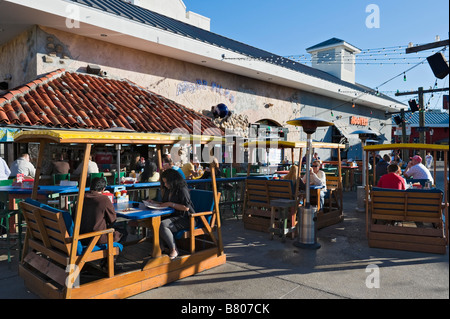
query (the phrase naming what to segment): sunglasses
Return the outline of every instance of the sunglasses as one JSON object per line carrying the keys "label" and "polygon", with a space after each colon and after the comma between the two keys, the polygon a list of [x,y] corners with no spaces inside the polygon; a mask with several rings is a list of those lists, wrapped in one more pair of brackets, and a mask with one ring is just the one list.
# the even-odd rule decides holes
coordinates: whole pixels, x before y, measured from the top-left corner
{"label": "sunglasses", "polygon": [[313,165],[310,167],[321,167],[318,165]]}

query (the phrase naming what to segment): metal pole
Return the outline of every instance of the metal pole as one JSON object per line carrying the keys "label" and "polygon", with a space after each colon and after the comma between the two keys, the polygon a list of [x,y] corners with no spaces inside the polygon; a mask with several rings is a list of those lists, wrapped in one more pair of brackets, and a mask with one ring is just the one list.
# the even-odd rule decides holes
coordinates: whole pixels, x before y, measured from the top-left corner
{"label": "metal pole", "polygon": [[[419,87],[418,89],[419,101],[419,127],[421,127],[422,128],[420,132],[419,133],[419,143],[423,144],[425,143],[425,139],[426,133],[423,128],[426,127],[425,126],[425,117],[424,96],[424,92],[423,87]],[[424,160],[425,156],[425,150],[421,150],[420,155]]]}
{"label": "metal pole", "polygon": [[306,160],[306,166],[305,170],[306,178],[306,197],[305,208],[309,209],[310,207],[310,175],[311,155],[311,149],[312,141],[311,134],[307,134],[307,141]]}
{"label": "metal pole", "polygon": [[[365,170],[367,158],[366,157],[366,153],[364,150],[365,143],[365,139],[361,139],[362,151],[362,158],[363,162],[362,173],[362,186],[365,187],[366,185],[366,170]],[[375,167],[373,169],[375,172]]]}
{"label": "metal pole", "polygon": [[[116,144],[117,156],[117,184],[120,184],[120,158],[121,144]],[[116,180],[114,179],[113,183],[116,183]]]}
{"label": "metal pole", "polygon": [[[402,129],[402,143],[407,143],[406,138],[407,137],[406,130],[405,112],[403,108],[401,111]],[[409,154],[407,154],[408,150],[404,149],[402,151],[402,160],[407,162],[407,160],[405,159],[409,158]]]}
{"label": "metal pole", "polygon": [[[317,242],[317,220],[316,211],[313,211],[310,204],[310,174],[311,150],[312,142],[311,133],[307,134],[306,167],[305,171],[306,177],[306,196],[305,203],[304,207],[298,207],[298,241],[294,242],[294,246],[301,248],[310,249],[318,249],[322,246]],[[301,165],[299,165],[299,169],[301,169]],[[317,197],[317,201],[321,200]]]}

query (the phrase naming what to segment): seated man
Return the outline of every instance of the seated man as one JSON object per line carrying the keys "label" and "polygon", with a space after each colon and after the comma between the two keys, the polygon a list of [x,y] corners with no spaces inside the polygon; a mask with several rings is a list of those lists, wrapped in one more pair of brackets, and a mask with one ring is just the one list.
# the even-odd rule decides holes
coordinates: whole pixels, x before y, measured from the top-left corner
{"label": "seated man", "polygon": [[376,165],[376,169],[375,167],[377,182],[383,175],[388,174],[388,170],[387,169],[390,163],[390,156],[386,154],[385,154],[382,159],[381,158],[377,164]]}
{"label": "seated man", "polygon": [[23,153],[17,160],[12,163],[10,170],[10,177],[16,177],[17,174],[24,174],[24,176],[28,176],[32,178],[36,178],[35,177],[36,170],[34,166],[30,161],[30,157],[28,153]]}
{"label": "seated man", "polygon": [[434,181],[432,176],[429,170],[422,163],[422,159],[418,154],[410,158],[411,159],[406,168],[403,174],[406,178],[410,178],[411,177],[414,179],[425,179],[430,180],[434,185]]}
{"label": "seated man", "polygon": [[[88,176],[92,173],[99,173],[99,169],[97,163],[92,160],[93,159],[92,155],[90,155],[88,165],[87,172]],[[73,175],[80,175],[83,167],[83,163],[80,163],[73,173]]]}
{"label": "seated man", "polygon": [[377,185],[377,187],[392,189],[405,190],[406,186],[405,179],[400,176],[401,174],[401,170],[398,164],[390,164],[388,167],[388,174],[382,175]]}
{"label": "seated man", "polygon": [[70,170],[70,166],[68,162],[64,160],[64,155],[61,153],[56,156],[55,161],[52,162],[52,174],[68,174]]}
{"label": "seated man", "polygon": [[193,162],[194,161],[193,154],[190,154],[190,160],[189,162],[184,164],[181,169],[183,172],[186,178],[187,179],[191,179],[198,176],[198,173]]}
{"label": "seated man", "polygon": [[[319,186],[323,186],[320,193],[320,208],[323,209],[325,192],[326,190],[326,173],[321,170],[320,169],[321,163],[319,160],[315,160],[314,162],[313,160],[310,170],[310,185]],[[302,178],[303,183],[306,183],[306,173]]]}
{"label": "seated man", "polygon": [[170,156],[163,156],[162,163],[163,167],[163,171],[167,170],[168,169],[173,169],[179,173],[183,178],[184,179],[186,179],[186,177],[180,167],[176,166]]}
{"label": "seated man", "polygon": [[[90,186],[90,191],[85,194],[82,212],[80,230],[80,234],[98,231],[112,228],[117,218],[115,210],[109,198],[103,194],[106,186],[106,179],[97,177],[92,179]],[[115,231],[114,236],[114,241],[124,240],[126,236],[124,231],[124,235],[119,231]],[[102,235],[97,243],[98,245],[107,244],[107,235]],[[93,239],[89,238],[81,241],[83,245],[87,245]]]}

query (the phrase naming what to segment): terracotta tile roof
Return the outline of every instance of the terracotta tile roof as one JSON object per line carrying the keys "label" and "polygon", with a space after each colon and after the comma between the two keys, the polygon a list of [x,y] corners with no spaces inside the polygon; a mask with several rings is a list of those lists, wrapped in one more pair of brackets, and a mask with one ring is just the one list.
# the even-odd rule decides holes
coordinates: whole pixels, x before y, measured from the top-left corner
{"label": "terracotta tile roof", "polygon": [[209,118],[195,111],[147,90],[127,80],[114,80],[86,74],[68,72],[63,69],[59,69],[21,87],[12,90],[0,97],[0,124],[32,126],[46,126],[50,128],[58,128],[105,129],[117,127],[123,127],[140,132],[147,132],[170,133],[176,128],[184,128],[192,135],[194,120],[201,121],[202,134],[206,128],[217,128]]}

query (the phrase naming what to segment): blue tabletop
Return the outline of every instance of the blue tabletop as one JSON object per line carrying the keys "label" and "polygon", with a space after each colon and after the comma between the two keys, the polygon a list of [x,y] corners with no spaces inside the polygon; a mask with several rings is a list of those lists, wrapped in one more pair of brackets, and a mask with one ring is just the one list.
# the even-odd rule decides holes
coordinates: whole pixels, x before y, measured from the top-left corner
{"label": "blue tabletop", "polygon": [[152,209],[148,208],[142,203],[137,203],[140,205],[137,207],[133,207],[133,203],[137,202],[130,202],[124,203],[118,203],[120,204],[115,203],[114,206],[117,216],[122,217],[127,219],[136,220],[151,218],[159,216],[166,215],[173,213],[174,209],[169,207],[161,209]]}
{"label": "blue tabletop", "polygon": [[[38,194],[51,194],[55,193],[66,194],[78,193],[78,188],[73,186],[68,186],[48,185],[38,186]],[[6,192],[16,194],[23,193],[27,194],[27,193],[31,194],[32,192],[32,188],[24,188],[13,186],[0,186],[0,192]]]}

